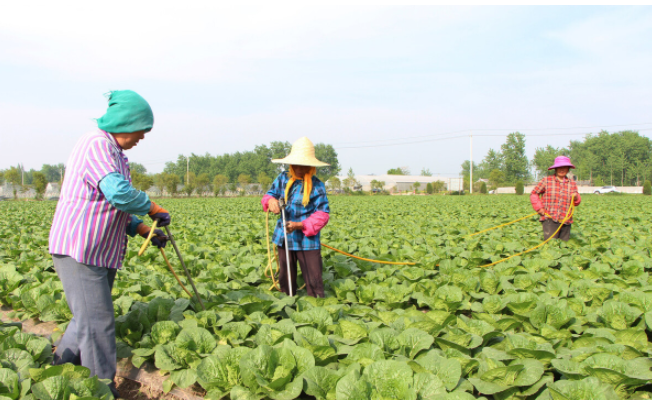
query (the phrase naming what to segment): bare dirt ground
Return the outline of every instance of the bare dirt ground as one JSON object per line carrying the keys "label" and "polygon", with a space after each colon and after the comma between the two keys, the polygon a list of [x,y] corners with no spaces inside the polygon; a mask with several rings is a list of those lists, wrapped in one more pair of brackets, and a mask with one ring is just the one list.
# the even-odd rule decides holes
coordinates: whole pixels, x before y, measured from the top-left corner
{"label": "bare dirt ground", "polygon": [[115,379],[117,388],[122,399],[129,400],[156,400],[160,399],[165,400],[178,400],[178,398],[170,394],[166,394],[162,392],[132,380],[116,377]]}

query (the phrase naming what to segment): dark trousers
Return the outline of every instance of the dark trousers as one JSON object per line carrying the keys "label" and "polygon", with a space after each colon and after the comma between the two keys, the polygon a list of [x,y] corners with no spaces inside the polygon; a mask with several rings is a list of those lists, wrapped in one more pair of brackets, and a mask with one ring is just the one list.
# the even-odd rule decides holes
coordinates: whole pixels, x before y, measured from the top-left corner
{"label": "dark trousers", "polygon": [[[544,240],[546,240],[552,236],[556,232],[559,227],[560,223],[554,221],[547,218],[542,224],[544,235]],[[570,224],[566,225],[563,225],[559,232],[553,237],[564,241],[568,241],[570,238],[571,225]]]}
{"label": "dark trousers", "polygon": [[68,256],[53,255],[54,267],[62,283],[68,304],[73,316],[54,354],[54,361],[56,365],[69,362],[77,365],[81,365],[90,369],[91,376],[96,375],[101,379],[113,380],[115,376],[117,360],[114,310],[111,292],[116,273],[116,269],[111,269],[83,264]]}
{"label": "dark trousers", "polygon": [[[301,268],[303,278],[305,282],[308,295],[314,297],[325,297],[324,292],[322,276],[322,260],[320,250],[294,251],[289,250],[292,290],[292,294],[296,296],[297,288],[297,261]],[[278,246],[279,276],[279,283],[282,292],[289,295],[289,288],[288,284],[286,255],[284,247]]]}

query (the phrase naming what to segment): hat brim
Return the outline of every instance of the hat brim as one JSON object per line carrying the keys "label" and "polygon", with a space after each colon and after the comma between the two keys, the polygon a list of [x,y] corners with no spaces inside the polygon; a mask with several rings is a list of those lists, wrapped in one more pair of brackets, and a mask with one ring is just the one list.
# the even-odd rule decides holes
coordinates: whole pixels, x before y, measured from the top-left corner
{"label": "hat brim", "polygon": [[565,164],[554,165],[548,168],[548,170],[550,170],[563,167],[569,167],[573,169],[577,168],[572,164],[570,163],[563,163]]}
{"label": "hat brim", "polygon": [[302,166],[321,167],[330,166],[330,164],[320,161],[315,158],[295,157],[291,155],[282,159],[272,159],[271,162],[277,164],[284,164]]}

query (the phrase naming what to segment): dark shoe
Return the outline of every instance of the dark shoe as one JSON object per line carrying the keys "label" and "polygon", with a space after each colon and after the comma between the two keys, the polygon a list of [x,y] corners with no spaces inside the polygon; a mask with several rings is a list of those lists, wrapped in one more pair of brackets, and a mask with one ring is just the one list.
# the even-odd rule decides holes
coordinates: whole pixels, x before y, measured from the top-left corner
{"label": "dark shoe", "polygon": [[115,399],[120,399],[121,397],[118,390],[117,389],[115,383],[112,383],[108,385],[108,386],[112,393]]}

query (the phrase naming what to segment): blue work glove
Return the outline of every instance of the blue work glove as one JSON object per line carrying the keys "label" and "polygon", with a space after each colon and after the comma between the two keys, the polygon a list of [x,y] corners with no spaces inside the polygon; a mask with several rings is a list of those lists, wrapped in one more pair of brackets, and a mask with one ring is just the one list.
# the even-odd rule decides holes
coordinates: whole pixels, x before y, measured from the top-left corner
{"label": "blue work glove", "polygon": [[152,201],[150,207],[150,211],[148,214],[152,220],[159,219],[158,226],[164,227],[170,224],[171,218],[169,212],[158,205]]}

